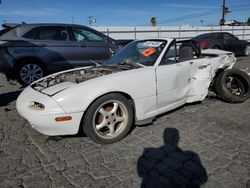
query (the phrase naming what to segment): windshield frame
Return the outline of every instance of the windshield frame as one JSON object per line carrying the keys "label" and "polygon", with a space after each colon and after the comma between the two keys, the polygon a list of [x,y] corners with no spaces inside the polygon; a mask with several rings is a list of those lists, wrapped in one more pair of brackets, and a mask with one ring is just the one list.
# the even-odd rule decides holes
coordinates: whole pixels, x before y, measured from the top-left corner
{"label": "windshield frame", "polygon": [[164,46],[157,56],[152,62],[153,63],[148,64],[144,64],[141,62],[133,62],[132,60],[131,64],[136,64],[142,67],[152,67],[158,64],[158,59],[163,56],[161,55],[165,52],[167,45],[168,47],[169,41],[170,40],[162,39],[146,39],[142,40],[136,40],[132,42],[131,42],[123,47],[119,50],[118,51],[115,55],[106,62],[105,65],[117,65],[123,61],[120,61],[116,60],[119,55],[129,48],[129,46],[136,43],[136,44],[140,43],[153,41],[158,42],[162,42]]}

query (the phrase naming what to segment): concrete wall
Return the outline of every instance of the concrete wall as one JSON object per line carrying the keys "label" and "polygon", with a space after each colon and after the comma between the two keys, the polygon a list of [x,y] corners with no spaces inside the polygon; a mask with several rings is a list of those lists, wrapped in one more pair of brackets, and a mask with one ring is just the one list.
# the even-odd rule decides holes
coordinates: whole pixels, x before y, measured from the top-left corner
{"label": "concrete wall", "polygon": [[146,27],[112,26],[103,27],[105,26],[99,26],[97,27],[92,27],[95,29],[102,32],[107,35],[115,39],[136,39],[159,38],[168,38],[187,39],[191,38],[200,34],[211,32],[218,32],[223,31],[231,33],[238,37],[240,39],[242,39],[250,41],[250,26],[226,26],[220,27],[222,26],[200,27],[165,27],[167,26],[161,27]]}

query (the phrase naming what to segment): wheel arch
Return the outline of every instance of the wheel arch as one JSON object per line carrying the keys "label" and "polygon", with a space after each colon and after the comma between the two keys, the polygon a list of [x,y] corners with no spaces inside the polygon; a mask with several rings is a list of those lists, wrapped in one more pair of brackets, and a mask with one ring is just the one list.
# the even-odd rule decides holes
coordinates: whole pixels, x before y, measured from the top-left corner
{"label": "wheel arch", "polygon": [[222,72],[226,70],[225,66],[224,68],[220,68],[216,71],[212,81],[211,81],[210,85],[210,89],[214,92],[215,92],[215,82],[218,77]]}
{"label": "wheel arch", "polygon": [[47,67],[45,63],[39,58],[31,56],[23,56],[25,57],[21,57],[14,60],[14,67],[13,67],[15,71],[18,67],[20,62],[21,63],[24,61],[28,61],[26,60],[32,61],[36,61],[34,62],[40,65],[42,65],[45,70],[46,73],[47,71]]}

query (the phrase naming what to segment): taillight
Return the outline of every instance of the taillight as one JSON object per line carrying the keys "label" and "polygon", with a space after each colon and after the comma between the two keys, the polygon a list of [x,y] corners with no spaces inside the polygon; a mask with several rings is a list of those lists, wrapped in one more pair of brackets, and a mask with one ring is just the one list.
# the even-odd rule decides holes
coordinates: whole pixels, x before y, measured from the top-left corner
{"label": "taillight", "polygon": [[201,48],[208,46],[208,42],[206,41],[203,41],[199,42],[200,47],[203,47]]}

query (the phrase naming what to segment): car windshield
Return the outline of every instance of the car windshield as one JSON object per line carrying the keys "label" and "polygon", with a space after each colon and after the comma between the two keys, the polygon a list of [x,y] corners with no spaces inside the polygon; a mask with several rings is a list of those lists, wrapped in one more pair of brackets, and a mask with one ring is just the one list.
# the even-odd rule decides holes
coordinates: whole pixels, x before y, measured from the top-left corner
{"label": "car windshield", "polygon": [[135,41],[130,43],[123,48],[109,60],[106,64],[129,64],[127,63],[133,64],[137,64],[146,66],[150,66],[154,65],[155,62],[159,56],[166,45],[167,42],[163,40],[145,40],[141,41]]}

